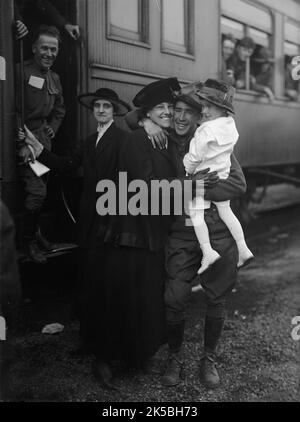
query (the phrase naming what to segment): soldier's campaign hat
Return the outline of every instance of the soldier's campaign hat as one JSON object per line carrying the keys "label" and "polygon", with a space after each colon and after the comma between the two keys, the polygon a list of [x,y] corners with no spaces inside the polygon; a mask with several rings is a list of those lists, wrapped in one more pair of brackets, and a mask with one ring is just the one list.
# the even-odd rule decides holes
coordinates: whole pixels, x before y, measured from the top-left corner
{"label": "soldier's campaign hat", "polygon": [[201,112],[203,107],[200,100],[198,95],[195,93],[203,87],[204,83],[202,82],[196,82],[187,85],[182,88],[180,92],[176,98],[176,101],[181,101],[187,104]]}
{"label": "soldier's campaign hat", "polygon": [[223,81],[214,80],[209,78],[200,89],[196,90],[196,94],[200,99],[203,99],[215,105],[228,111],[233,114],[235,113],[233,103],[235,92],[235,88],[229,84]]}
{"label": "soldier's campaign hat", "polygon": [[82,94],[78,96],[78,101],[84,106],[92,110],[93,110],[93,106],[95,101],[100,100],[107,100],[113,105],[116,116],[122,116],[132,109],[129,104],[124,101],[120,99],[117,93],[111,89],[107,88],[99,88],[96,92],[92,93]]}
{"label": "soldier's campaign hat", "polygon": [[173,102],[177,93],[179,92],[181,88],[177,79],[178,78],[173,77],[153,82],[146,86],[134,97],[133,102],[134,105],[139,108],[150,109],[155,106],[161,103],[166,102]]}

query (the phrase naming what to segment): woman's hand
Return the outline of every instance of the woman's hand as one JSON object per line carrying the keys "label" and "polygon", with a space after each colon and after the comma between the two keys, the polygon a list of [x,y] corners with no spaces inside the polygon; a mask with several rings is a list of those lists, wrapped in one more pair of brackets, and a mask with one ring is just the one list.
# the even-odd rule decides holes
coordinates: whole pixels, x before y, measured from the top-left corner
{"label": "woman's hand", "polygon": [[167,146],[168,137],[165,131],[149,119],[147,118],[143,120],[143,126],[148,136],[151,141],[154,148],[158,147],[160,149],[165,149]]}
{"label": "woman's hand", "polygon": [[192,176],[192,180],[197,181],[198,181],[202,180],[204,183],[204,187],[205,189],[209,189],[213,188],[218,184],[219,180],[220,180],[218,175],[217,172],[213,172],[209,173],[210,169],[209,168],[198,172],[194,175]]}

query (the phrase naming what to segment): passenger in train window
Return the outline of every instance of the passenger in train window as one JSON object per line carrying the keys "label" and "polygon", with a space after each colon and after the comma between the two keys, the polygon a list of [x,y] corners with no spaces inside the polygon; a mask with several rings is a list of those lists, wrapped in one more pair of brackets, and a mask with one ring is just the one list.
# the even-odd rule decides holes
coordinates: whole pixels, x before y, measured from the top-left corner
{"label": "passenger in train window", "polygon": [[222,66],[221,79],[233,85],[235,84],[234,74],[234,70],[232,67],[228,66],[228,61],[232,56],[234,53],[236,45],[236,40],[232,34],[227,34],[223,36],[222,43]]}
{"label": "passenger in train window", "polygon": [[272,88],[274,70],[274,66],[275,60],[270,49],[265,47],[261,47],[257,55],[252,58],[251,62],[254,76],[251,82],[251,89],[255,90],[255,91],[265,95],[269,98],[272,102],[275,98]]}
{"label": "passenger in train window", "polygon": [[294,67],[292,63],[293,58],[289,56],[285,56],[285,95],[288,99],[290,101],[295,101],[293,102],[299,101],[299,82],[293,79],[292,74]]}
{"label": "passenger in train window", "polygon": [[[233,55],[228,59],[227,64],[227,68],[233,69],[235,82],[234,86],[238,89],[245,89],[247,85],[246,82],[246,63],[252,56],[254,52],[255,48],[255,43],[251,37],[245,37],[238,42],[236,49]],[[251,81],[251,75],[250,78]]]}
{"label": "passenger in train window", "polygon": [[[27,126],[47,149],[51,150],[52,142],[65,116],[64,100],[59,76],[51,70],[59,51],[60,34],[57,28],[43,25],[37,29],[32,47],[33,59],[24,63],[24,76],[18,71],[17,86],[17,95],[20,101],[22,87],[20,79],[23,76],[24,90],[24,121]],[[49,251],[52,247],[42,235],[39,228],[39,222],[41,211],[47,195],[47,185],[48,175],[38,177],[30,167],[29,163],[32,157],[31,151],[27,145],[21,145],[18,153],[24,163],[20,168],[20,176],[24,185],[25,199],[24,207],[26,212],[24,232],[25,236],[27,251],[31,259],[39,264],[47,261],[42,251]],[[23,111],[20,106],[19,112]]]}

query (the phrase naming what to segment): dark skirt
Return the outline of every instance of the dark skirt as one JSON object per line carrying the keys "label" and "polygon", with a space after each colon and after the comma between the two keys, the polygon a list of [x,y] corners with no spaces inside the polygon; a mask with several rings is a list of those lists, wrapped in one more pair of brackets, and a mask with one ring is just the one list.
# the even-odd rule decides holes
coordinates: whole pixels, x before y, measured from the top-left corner
{"label": "dark skirt", "polygon": [[85,259],[85,278],[81,296],[82,307],[81,324],[81,332],[83,339],[90,350],[98,356],[108,361],[115,360],[123,360],[133,366],[141,364],[156,353],[165,340],[164,278],[164,250],[153,253],[146,249],[108,246],[89,251]]}

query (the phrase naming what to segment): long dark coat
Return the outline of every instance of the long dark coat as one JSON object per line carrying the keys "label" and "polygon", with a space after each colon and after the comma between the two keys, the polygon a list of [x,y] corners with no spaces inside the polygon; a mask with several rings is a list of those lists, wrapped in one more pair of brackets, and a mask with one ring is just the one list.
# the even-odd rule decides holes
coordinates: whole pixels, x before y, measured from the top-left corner
{"label": "long dark coat", "polygon": [[[171,221],[171,216],[144,216],[120,215],[110,219],[109,228],[106,237],[108,248],[106,255],[106,261],[104,283],[100,291],[94,293],[94,305],[89,309],[99,307],[98,299],[101,295],[105,298],[102,304],[105,310],[94,315],[94,326],[89,325],[92,347],[96,353],[107,360],[115,358],[124,360],[133,365],[138,365],[154,355],[164,340],[165,328],[165,314],[163,297],[164,291],[164,245]],[[128,174],[128,182],[138,179],[144,181],[150,186],[151,181],[172,178],[176,173],[168,152],[153,148],[145,132],[141,129],[129,135],[122,147],[120,158],[119,169]],[[99,290],[100,283],[95,283]]]}
{"label": "long dark coat", "polygon": [[98,182],[105,179],[112,180],[116,180],[118,169],[118,155],[122,144],[129,134],[120,129],[113,123],[103,136],[96,147],[97,133],[92,134],[84,141],[79,146],[73,154],[67,157],[61,157],[44,149],[38,160],[50,168],[60,173],[67,173],[77,168],[82,165],[83,169],[83,191],[80,203],[78,218],[78,243],[81,249],[89,249],[94,246],[97,234],[103,233],[108,222],[108,217],[100,217],[96,211],[96,204],[98,197],[96,191],[96,187]]}
{"label": "long dark coat", "polygon": [[97,133],[90,135],[70,157],[60,157],[44,149],[38,159],[45,165],[61,173],[69,172],[82,165],[83,169],[83,189],[78,216],[78,242],[80,250],[79,274],[77,282],[74,286],[76,301],[76,307],[80,321],[80,330],[81,336],[87,348],[96,353],[94,343],[98,344],[98,334],[107,318],[105,314],[105,297],[104,293],[105,281],[106,250],[103,245],[102,238],[109,220],[109,216],[98,216],[96,208],[97,198],[96,187],[98,182],[105,179],[116,180],[120,147],[128,135],[113,123],[100,140],[96,148]]}

